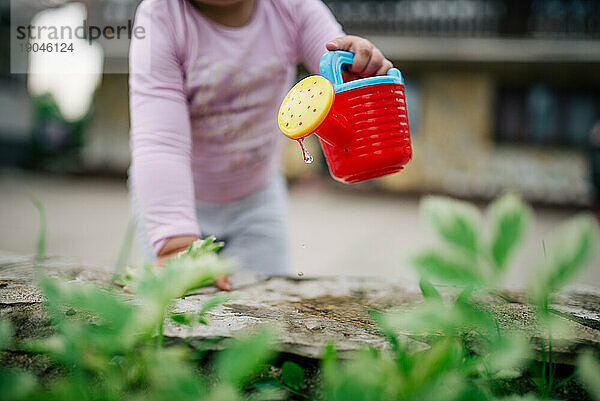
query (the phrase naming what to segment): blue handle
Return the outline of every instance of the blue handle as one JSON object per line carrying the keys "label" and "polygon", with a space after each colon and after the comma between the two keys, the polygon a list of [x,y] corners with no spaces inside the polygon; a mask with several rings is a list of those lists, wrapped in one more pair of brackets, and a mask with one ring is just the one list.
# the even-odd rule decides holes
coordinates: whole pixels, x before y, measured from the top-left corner
{"label": "blue handle", "polygon": [[320,74],[326,78],[335,85],[339,85],[343,84],[343,80],[341,71],[344,64],[351,65],[354,58],[354,54],[346,51],[329,51],[322,56],[320,63]]}
{"label": "blue handle", "polygon": [[342,69],[344,65],[351,65],[354,58],[354,54],[350,52],[338,50],[339,51],[329,51],[322,56],[320,63],[320,74],[327,79],[333,84],[336,93],[371,85],[386,83],[394,83],[405,84],[401,73],[397,68],[392,68],[388,71],[386,76],[375,76],[356,80],[345,83],[343,82]]}

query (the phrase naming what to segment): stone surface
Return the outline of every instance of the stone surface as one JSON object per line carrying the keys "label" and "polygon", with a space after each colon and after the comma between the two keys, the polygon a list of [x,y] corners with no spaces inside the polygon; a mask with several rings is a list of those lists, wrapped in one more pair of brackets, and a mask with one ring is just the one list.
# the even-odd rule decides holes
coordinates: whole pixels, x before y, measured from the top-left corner
{"label": "stone surface", "polygon": [[[221,349],[229,339],[265,324],[270,324],[279,328],[280,351],[310,358],[319,358],[326,343],[334,342],[342,358],[363,345],[385,350],[388,346],[368,313],[371,309],[384,310],[394,307],[409,308],[423,301],[418,288],[407,287],[403,280],[390,278],[338,277],[311,279],[296,279],[285,277],[268,277],[248,272],[237,272],[231,278],[233,299],[207,313],[209,325],[183,326],[168,320],[165,324],[164,331],[166,343],[184,343],[203,349]],[[43,298],[35,286],[35,269],[30,257],[0,253],[0,317],[7,318],[15,323],[17,339],[48,335],[53,331],[42,305]],[[582,349],[592,349],[600,353],[599,311],[600,303],[599,290],[579,289],[556,295],[551,306],[562,328],[552,336],[555,361],[572,364]],[[497,318],[501,329],[525,332],[540,355],[547,338],[545,332],[539,329],[531,306],[527,304],[523,293],[504,291],[498,296],[490,296],[481,300]],[[110,272],[97,268],[87,267],[58,260],[47,260],[43,268],[46,274],[63,277],[67,280],[92,282],[107,286],[111,280]],[[218,291],[213,286],[198,290],[174,303],[174,312],[194,312]],[[410,338],[408,343],[416,350],[428,348],[426,341]]]}
{"label": "stone surface", "polygon": [[[401,282],[388,279],[340,278],[326,278],[297,280],[283,277],[274,277],[233,292],[234,299],[208,312],[209,326],[198,325],[191,328],[170,322],[165,325],[165,336],[173,340],[199,341],[210,338],[229,338],[239,333],[270,322],[280,329],[279,350],[310,358],[319,358],[326,343],[334,342],[341,356],[364,346],[372,346],[378,349],[385,349],[388,345],[379,333],[368,313],[370,309],[386,309],[393,306],[420,302],[421,296],[417,291],[404,288]],[[205,294],[189,296],[176,302],[175,312],[196,311],[211,295]],[[415,340],[409,340],[414,349],[424,349],[428,345]]]}
{"label": "stone surface", "polygon": [[[600,330],[600,289],[587,286],[579,286],[570,288],[561,293],[557,294],[549,300],[549,309],[555,313],[593,329]],[[505,290],[500,293],[501,297],[509,302],[526,304],[527,300],[523,293],[519,291],[513,291]]]}
{"label": "stone surface", "polygon": [[[565,319],[557,316],[558,322],[552,333],[552,357],[555,362],[575,365],[578,354],[585,350],[591,349],[600,354],[600,332],[570,319]],[[533,347],[537,352],[536,358],[542,360],[542,351],[548,349],[548,341],[549,335],[547,329],[541,329],[536,319],[533,307],[527,304],[515,303],[506,303],[490,306],[490,310],[498,322],[501,330],[524,332],[531,340]]]}
{"label": "stone surface", "polygon": [[564,293],[559,294],[553,299],[550,307],[557,312],[584,325],[600,331],[600,290],[590,287],[580,287]]}

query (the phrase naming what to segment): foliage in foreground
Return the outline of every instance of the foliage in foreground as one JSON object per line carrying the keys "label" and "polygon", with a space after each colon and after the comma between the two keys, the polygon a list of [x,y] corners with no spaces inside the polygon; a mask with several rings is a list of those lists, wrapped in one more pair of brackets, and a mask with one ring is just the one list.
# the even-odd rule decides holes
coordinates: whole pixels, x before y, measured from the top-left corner
{"label": "foliage in foreground", "polygon": [[[523,400],[548,399],[563,383],[555,383],[556,367],[552,361],[552,333],[560,329],[549,311],[548,298],[563,286],[591,260],[598,235],[595,221],[590,216],[578,216],[564,224],[554,236],[538,266],[528,292],[542,330],[546,332],[548,342],[541,345],[545,358],[530,387],[537,388],[537,393],[511,390],[505,385],[507,380],[522,378],[532,351],[529,339],[522,334],[501,329],[502,322],[484,308],[487,301],[500,286],[516,249],[523,239],[532,218],[531,210],[516,195],[508,194],[491,204],[484,215],[473,205],[448,198],[430,197],[423,200],[421,208],[425,218],[440,239],[439,247],[420,253],[412,260],[421,278],[420,286],[425,300],[424,305],[408,310],[396,310],[382,315],[374,313],[382,331],[390,341],[392,352],[387,354],[364,349],[352,362],[338,362],[333,348],[328,349],[323,360],[323,400]],[[593,371],[599,364],[588,354],[581,362],[580,375],[596,398],[600,397],[597,381],[600,370]],[[412,351],[410,339],[425,341],[431,347],[423,351]]]}
{"label": "foliage in foreground", "polygon": [[[326,348],[321,367],[321,384],[316,394],[306,394],[304,373],[298,365],[286,361],[278,377],[269,372],[265,365],[273,356],[274,331],[265,329],[233,343],[224,351],[217,353],[203,374],[197,369],[200,356],[183,346],[162,347],[162,325],[166,316],[181,324],[208,324],[205,312],[230,298],[221,294],[210,300],[195,314],[174,314],[169,311],[172,303],[192,289],[206,285],[230,269],[231,263],[216,254],[221,245],[212,238],[196,243],[160,271],[148,267],[127,275],[127,285],[136,295],[137,303],[126,302],[118,292],[82,284],[66,283],[40,275],[39,284],[47,299],[47,307],[56,328],[56,335],[46,339],[22,344],[11,344],[10,326],[0,321],[0,349],[13,348],[46,355],[60,368],[60,376],[42,384],[28,373],[0,368],[0,400],[237,400],[280,399],[365,400],[525,400],[550,399],[556,389],[565,383],[554,383],[555,367],[552,362],[552,335],[557,329],[548,306],[551,293],[560,289],[591,259],[598,236],[595,222],[588,216],[576,217],[562,226],[547,247],[528,293],[550,341],[542,346],[548,353],[532,383],[538,392],[529,394],[505,386],[506,381],[524,376],[531,350],[528,339],[500,328],[499,320],[485,309],[486,300],[498,289],[512,258],[532,219],[532,212],[517,196],[507,195],[493,203],[483,216],[473,205],[446,198],[427,198],[421,203],[424,216],[441,239],[439,247],[421,253],[413,259],[421,278],[421,289],[426,302],[411,309],[371,314],[390,343],[390,353],[364,349],[349,361],[338,361],[333,344]],[[600,366],[594,356],[585,353],[580,359],[578,376],[587,386],[592,397],[600,401],[597,376]],[[428,343],[428,349],[414,349],[412,339]]]}
{"label": "foliage in foreground", "polygon": [[[193,289],[211,284],[214,278],[227,273],[231,267],[231,262],[216,255],[216,251],[222,246],[211,238],[199,241],[159,270],[147,266],[126,277],[128,287],[136,294],[136,303],[126,302],[124,296],[111,289],[104,289],[85,284],[67,283],[40,274],[38,283],[47,300],[46,304],[57,333],[49,338],[18,345],[25,351],[48,355],[61,370],[60,377],[48,384],[38,385],[30,375],[11,371],[0,372],[1,393],[0,399],[31,400],[224,400],[246,399],[240,391],[254,372],[272,357],[273,332],[266,328],[234,344],[216,357],[213,363],[214,377],[202,377],[196,368],[198,358],[186,346],[162,347],[162,325],[172,303]],[[203,322],[205,311],[228,299],[219,294],[206,303],[206,307],[195,316],[185,316],[190,324]],[[8,326],[4,324],[0,333],[0,338],[8,342]],[[180,321],[182,316],[171,314],[174,321]]]}

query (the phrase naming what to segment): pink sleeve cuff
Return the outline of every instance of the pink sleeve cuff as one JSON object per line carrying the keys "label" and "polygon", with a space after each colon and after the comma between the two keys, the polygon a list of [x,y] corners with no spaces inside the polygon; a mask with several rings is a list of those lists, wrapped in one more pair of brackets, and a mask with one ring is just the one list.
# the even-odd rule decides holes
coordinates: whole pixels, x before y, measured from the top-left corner
{"label": "pink sleeve cuff", "polygon": [[200,236],[199,230],[196,225],[185,225],[187,226],[182,226],[162,227],[156,230],[155,231],[152,236],[157,239],[152,241],[152,246],[156,256],[170,237],[183,236],[191,235]]}

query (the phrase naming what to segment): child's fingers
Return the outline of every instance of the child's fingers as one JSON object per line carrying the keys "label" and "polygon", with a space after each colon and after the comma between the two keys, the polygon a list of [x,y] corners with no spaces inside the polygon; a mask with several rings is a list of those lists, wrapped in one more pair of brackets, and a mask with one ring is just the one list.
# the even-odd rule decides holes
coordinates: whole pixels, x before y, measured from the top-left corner
{"label": "child's fingers", "polygon": [[373,49],[373,45],[367,40],[356,36],[350,35],[338,38],[328,43],[326,46],[328,50],[345,50],[354,53],[354,59],[352,64],[349,69],[350,72],[362,76],[365,69],[370,61]]}
{"label": "child's fingers", "polygon": [[389,69],[393,68],[393,64],[389,60],[385,59],[382,66],[376,71],[375,75],[386,75]]}
{"label": "child's fingers", "polygon": [[215,280],[215,285],[220,289],[224,291],[231,291],[231,286],[228,280],[228,278],[227,276],[223,276],[218,278]]}
{"label": "child's fingers", "polygon": [[350,67],[350,71],[358,75],[362,76],[366,76],[366,69],[368,66],[372,56],[372,45],[369,47],[361,43],[360,47],[356,45],[357,49],[353,51],[354,55],[354,60],[352,66]]}
{"label": "child's fingers", "polygon": [[341,37],[326,43],[326,49],[330,51],[341,50],[348,50],[344,48],[343,49],[342,44],[346,44],[344,38],[347,38],[345,37]]}
{"label": "child's fingers", "polygon": [[365,68],[362,75],[366,77],[375,75],[383,65],[385,60],[383,54],[376,48],[374,48],[369,62]]}
{"label": "child's fingers", "polygon": [[388,71],[386,70],[381,74],[379,73],[387,60],[385,58],[379,49],[376,48],[371,42],[366,39],[355,36],[350,35],[338,38],[326,44],[327,50],[345,50],[354,53],[354,60],[352,66],[349,68],[350,72],[363,77],[374,75],[382,75]]}

